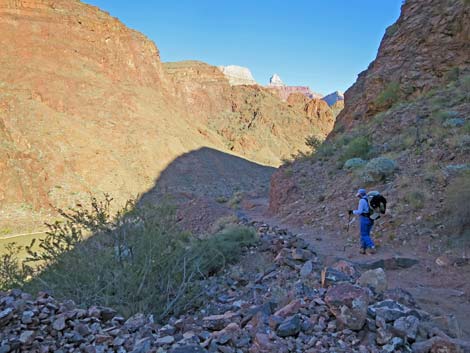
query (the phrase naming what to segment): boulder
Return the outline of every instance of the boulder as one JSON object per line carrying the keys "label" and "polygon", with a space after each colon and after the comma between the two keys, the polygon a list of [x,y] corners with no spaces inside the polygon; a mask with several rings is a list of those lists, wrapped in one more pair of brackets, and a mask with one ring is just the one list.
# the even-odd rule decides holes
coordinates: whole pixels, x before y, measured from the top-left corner
{"label": "boulder", "polygon": [[332,314],[335,316],[339,323],[348,328],[354,330],[360,330],[365,324],[367,316],[367,309],[369,302],[369,294],[368,290],[348,283],[343,283],[330,288],[328,290],[325,297],[325,301]]}
{"label": "boulder", "polygon": [[276,331],[277,335],[281,337],[285,337],[294,336],[298,335],[301,329],[301,321],[299,316],[295,315],[287,319],[279,325],[279,326]]}
{"label": "boulder", "polygon": [[427,340],[414,343],[411,348],[413,353],[464,353],[464,350],[457,344],[446,339],[441,337],[436,336]]}
{"label": "boulder", "polygon": [[390,258],[382,259],[371,262],[360,264],[360,267],[366,269],[373,269],[382,268],[386,270],[390,270],[403,269],[411,267],[419,263],[419,260],[413,258],[397,257],[392,257]]}
{"label": "boulder", "polygon": [[203,318],[203,326],[208,329],[213,331],[217,331],[221,330],[226,327],[229,323],[233,322],[235,319],[239,317],[239,315],[235,313],[229,311],[224,314],[220,315],[214,315],[206,317]]}
{"label": "boulder", "polygon": [[385,272],[382,268],[377,268],[379,269],[369,270],[363,273],[357,282],[359,285],[368,287],[372,289],[376,293],[383,293],[387,288],[387,280]]}
{"label": "boulder", "polygon": [[379,302],[373,305],[369,306],[368,311],[374,318],[378,316],[382,318],[387,322],[391,322],[396,320],[402,317],[407,315],[410,311],[410,309],[403,305],[395,301],[387,299]]}
{"label": "boulder", "polygon": [[450,314],[448,315],[444,315],[433,317],[431,320],[434,325],[435,325],[445,333],[451,337],[458,338],[462,338],[462,329],[461,329],[458,321],[455,315]]}
{"label": "boulder", "polygon": [[300,271],[300,276],[302,277],[306,277],[310,275],[312,273],[313,269],[313,264],[311,260],[309,260],[303,265]]}
{"label": "boulder", "polygon": [[59,317],[54,321],[52,326],[54,330],[61,331],[65,329],[66,325],[65,320],[65,315],[64,317],[63,315]]}
{"label": "boulder", "polygon": [[340,260],[331,265],[330,267],[347,275],[353,278],[353,279],[357,279],[360,275],[360,273],[355,264],[349,261],[344,260]]}
{"label": "boulder", "polygon": [[306,261],[310,260],[314,256],[313,254],[310,250],[299,248],[294,248],[292,251],[291,255],[292,259],[305,262]]}
{"label": "boulder", "polygon": [[324,288],[328,287],[335,284],[342,283],[350,283],[354,282],[353,278],[347,274],[341,271],[329,267],[322,269],[321,278],[321,283]]}
{"label": "boulder", "polygon": [[295,314],[299,311],[302,306],[301,300],[300,299],[296,299],[291,302],[274,313],[275,316],[279,316],[285,318],[289,316],[291,316]]}
{"label": "boulder", "polygon": [[402,343],[404,343],[402,339],[398,337],[395,337],[391,339],[390,343],[382,347],[382,352],[385,353],[392,353],[397,351],[397,347],[398,348],[404,344]]}
{"label": "boulder", "polygon": [[398,319],[394,322],[393,327],[394,331],[401,337],[405,337],[410,340],[415,341],[418,331],[419,324],[420,320],[416,316],[410,315],[411,316],[402,317]]}
{"label": "boulder", "polygon": [[397,302],[405,306],[412,308],[416,306],[416,303],[411,293],[401,288],[395,288],[387,290],[383,293],[383,299],[389,299]]}

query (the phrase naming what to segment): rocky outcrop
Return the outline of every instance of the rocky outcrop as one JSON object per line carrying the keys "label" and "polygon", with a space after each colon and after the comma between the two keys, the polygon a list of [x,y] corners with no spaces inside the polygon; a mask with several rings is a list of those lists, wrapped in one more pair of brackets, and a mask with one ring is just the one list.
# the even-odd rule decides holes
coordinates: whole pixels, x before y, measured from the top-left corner
{"label": "rocky outcrop", "polygon": [[307,86],[267,86],[266,88],[269,90],[277,96],[282,100],[287,101],[288,97],[292,94],[299,93],[303,94],[306,97],[311,99],[314,98],[320,98],[323,96],[322,95],[311,91],[311,89]]}
{"label": "rocky outcrop", "polygon": [[344,100],[344,95],[342,92],[336,91],[323,97],[322,100],[323,100],[331,107],[335,105],[338,101],[340,101]]}
{"label": "rocky outcrop", "polygon": [[285,86],[284,82],[282,80],[278,74],[273,74],[270,79],[269,82],[269,86],[280,87]]}
{"label": "rocky outcrop", "polygon": [[293,93],[288,96],[287,101],[288,104],[303,112],[311,122],[320,129],[325,136],[331,131],[334,125],[335,119],[333,112],[324,100],[315,98],[310,99],[302,93],[296,92],[298,93]]}
{"label": "rocky outcrop", "polygon": [[253,85],[257,84],[252,75],[251,71],[247,68],[239,66],[233,65],[227,66],[220,66],[218,67],[229,81],[230,85]]}
{"label": "rocky outcrop", "polygon": [[387,29],[380,45],[376,59],[369,65],[368,69],[359,74],[357,81],[345,94],[346,107],[338,118],[340,126],[353,126],[355,121],[365,121],[377,113],[385,110],[398,100],[409,100],[418,96],[445,82],[449,76],[467,68],[470,64],[470,50],[468,45],[470,38],[470,12],[467,2],[460,0],[454,0],[443,2],[439,0],[423,1],[407,1],[403,4],[400,19]]}
{"label": "rocky outcrop", "polygon": [[322,98],[322,95],[318,93],[312,92],[308,86],[289,86],[284,84],[284,83],[278,74],[273,74],[270,79],[269,84],[265,87],[276,95],[282,100],[287,101],[288,97],[292,94],[299,93],[303,94],[304,96],[311,99],[314,98]]}

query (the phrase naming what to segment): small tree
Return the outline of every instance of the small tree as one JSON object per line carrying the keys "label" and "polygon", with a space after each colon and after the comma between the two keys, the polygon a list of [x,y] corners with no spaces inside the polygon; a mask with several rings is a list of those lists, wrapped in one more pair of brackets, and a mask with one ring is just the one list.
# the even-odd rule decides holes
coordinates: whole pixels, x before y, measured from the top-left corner
{"label": "small tree", "polygon": [[320,146],[321,146],[323,142],[324,141],[317,136],[313,135],[312,135],[308,137],[307,137],[305,142],[307,146],[311,148],[313,153],[314,152],[317,151]]}

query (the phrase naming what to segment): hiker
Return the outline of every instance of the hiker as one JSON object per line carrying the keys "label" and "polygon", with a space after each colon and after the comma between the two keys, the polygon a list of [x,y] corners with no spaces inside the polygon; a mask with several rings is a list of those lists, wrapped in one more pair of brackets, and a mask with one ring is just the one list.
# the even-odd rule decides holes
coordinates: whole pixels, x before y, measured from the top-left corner
{"label": "hiker", "polygon": [[375,253],[375,245],[373,241],[370,236],[370,232],[372,228],[374,221],[370,217],[371,214],[368,199],[367,193],[365,189],[359,189],[356,195],[360,200],[359,201],[358,210],[349,210],[349,215],[356,214],[354,215],[359,215],[360,221],[361,252],[362,254],[371,253]]}

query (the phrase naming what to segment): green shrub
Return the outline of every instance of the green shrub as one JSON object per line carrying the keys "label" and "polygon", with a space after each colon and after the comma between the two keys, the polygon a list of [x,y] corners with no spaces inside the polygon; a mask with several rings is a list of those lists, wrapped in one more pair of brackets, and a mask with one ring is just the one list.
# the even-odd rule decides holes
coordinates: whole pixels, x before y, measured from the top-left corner
{"label": "green shrub", "polygon": [[398,28],[398,24],[396,23],[395,23],[391,25],[386,29],[386,35],[388,36],[392,36],[397,32]]}
{"label": "green shrub", "polygon": [[340,163],[342,164],[346,161],[350,159],[356,158],[367,159],[370,154],[371,146],[368,137],[364,136],[360,136],[353,139],[346,144],[343,148],[340,159]]}
{"label": "green shrub", "polygon": [[446,110],[439,110],[433,113],[432,113],[431,117],[436,120],[442,123],[449,119],[457,118],[459,117],[459,113],[454,111]]}
{"label": "green shrub", "polygon": [[446,214],[452,229],[462,234],[470,229],[470,172],[464,172],[463,174],[453,179],[448,186],[446,194],[445,207]]}
{"label": "green shrub", "polygon": [[453,82],[458,80],[459,79],[460,71],[458,67],[453,67],[446,72],[446,81],[449,82]]}
{"label": "green shrub", "polygon": [[347,160],[344,164],[343,168],[348,170],[360,168],[364,166],[367,162],[364,160],[360,158],[354,158]]}
{"label": "green shrub", "polygon": [[5,249],[0,256],[0,291],[7,290],[13,288],[21,287],[24,283],[29,274],[28,270],[20,264],[19,253],[23,250],[23,246],[19,246],[15,243],[10,243],[5,245]]}
{"label": "green shrub", "polygon": [[203,273],[210,274],[215,273],[222,269],[228,264],[233,263],[238,259],[242,252],[243,247],[254,245],[256,241],[256,234],[252,229],[242,226],[234,225],[223,230],[219,233],[207,239],[196,244],[195,249],[194,249],[196,257],[200,258],[200,267]]}
{"label": "green shrub", "polygon": [[318,136],[312,135],[311,136],[307,137],[305,142],[307,146],[311,148],[312,152],[316,152],[323,142]]}
{"label": "green shrub", "polygon": [[[468,74],[466,75],[460,79],[460,85],[463,91],[467,93],[467,95],[469,91],[470,93],[470,75]],[[469,1],[470,3],[470,0],[468,0]]]}
{"label": "green shrub", "polygon": [[425,196],[422,192],[417,190],[413,190],[405,195],[405,201],[410,205],[412,209],[420,209],[424,207],[425,200]]}
{"label": "green shrub", "polygon": [[465,134],[466,133],[470,134],[470,121],[467,121],[462,128],[462,130]]}
{"label": "green shrub", "polygon": [[316,153],[316,157],[317,156],[321,159],[327,159],[335,154],[336,150],[336,146],[333,143],[329,142],[325,142],[319,147]]}
{"label": "green shrub", "polygon": [[384,89],[377,97],[375,101],[376,105],[383,108],[388,108],[392,106],[394,104],[399,101],[400,95],[400,86],[398,82],[390,82]]}
{"label": "green shrub", "polygon": [[[15,247],[9,255],[1,257],[0,272],[5,280],[1,284],[4,289],[20,284],[29,292],[47,290],[60,299],[71,299],[83,306],[99,305],[114,307],[126,316],[139,312],[153,313],[160,319],[183,312],[196,305],[204,293],[201,287],[201,279],[222,269],[226,265],[236,260],[244,247],[255,243],[257,237],[252,229],[240,226],[231,226],[206,239],[198,239],[176,228],[175,208],[167,205],[136,208],[132,202],[115,215],[110,212],[110,197],[103,201],[92,200],[92,206],[89,210],[82,207],[62,213],[64,221],[50,225],[47,237],[39,242],[40,251],[29,251],[29,258],[20,266],[15,258]],[[14,276],[3,276],[6,271]]]}
{"label": "green shrub", "polygon": [[231,198],[228,202],[230,207],[233,209],[238,209],[239,207],[239,205],[243,198],[243,193],[238,191],[234,193]]}
{"label": "green shrub", "polygon": [[384,181],[395,173],[397,166],[396,162],[390,159],[382,157],[378,157],[373,159],[368,162],[363,171],[362,176],[363,181],[368,182],[373,182]]}

